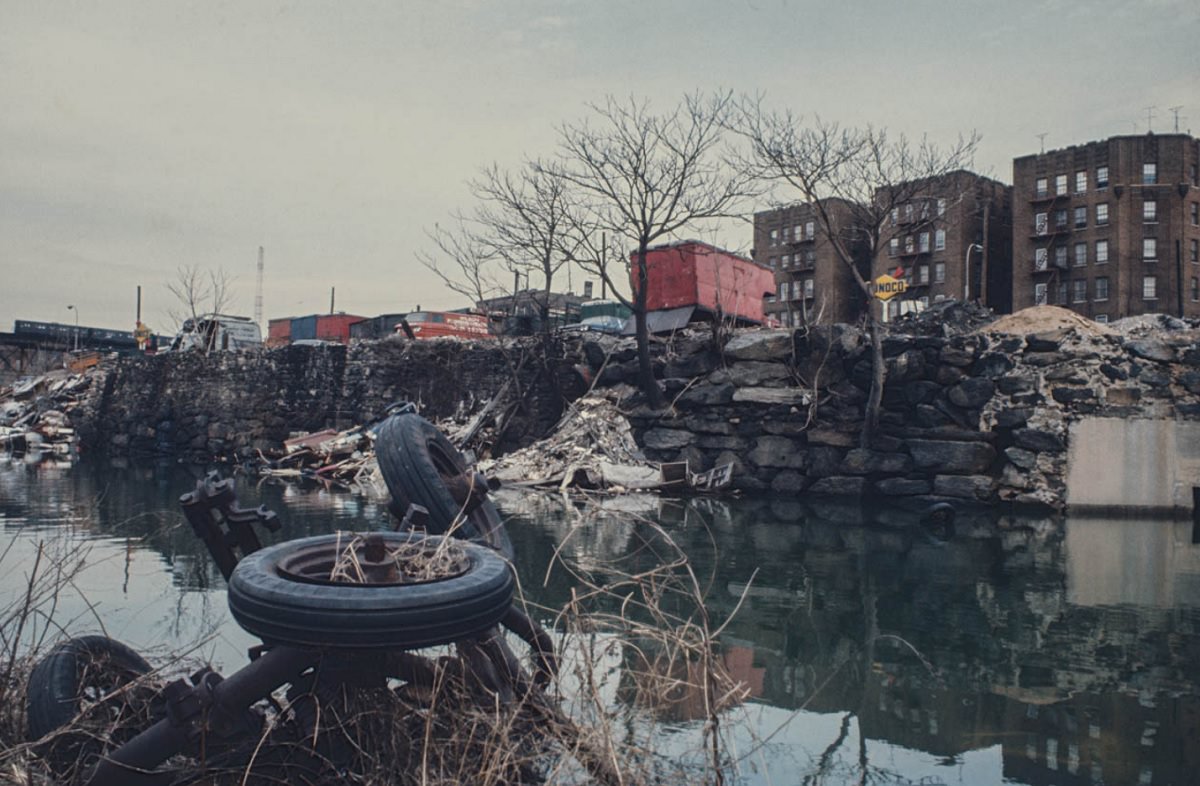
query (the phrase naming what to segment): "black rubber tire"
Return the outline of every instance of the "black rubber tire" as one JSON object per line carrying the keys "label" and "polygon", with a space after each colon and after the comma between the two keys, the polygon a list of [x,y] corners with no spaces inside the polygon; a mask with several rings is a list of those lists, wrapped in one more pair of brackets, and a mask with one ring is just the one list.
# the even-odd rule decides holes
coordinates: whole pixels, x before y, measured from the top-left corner
{"label": "black rubber tire", "polygon": [[[151,672],[151,665],[135,651],[118,641],[100,635],[90,635],[63,641],[36,663],[30,674],[27,689],[28,736],[32,741],[66,725],[80,713],[82,693],[89,687],[100,687],[106,693]],[[85,679],[89,668],[99,668],[102,684],[95,686],[88,685],[94,680]]]}
{"label": "black rubber tire", "polygon": [[[375,445],[380,470],[393,500],[393,510],[405,511],[410,503],[421,505],[429,511],[428,532],[439,535],[448,531],[460,511],[460,504],[454,499],[446,485],[445,474],[462,475],[468,468],[461,454],[439,429],[416,413],[403,413],[390,416],[378,429]],[[467,539],[489,546],[511,560],[514,554],[512,544],[498,511],[490,500],[485,499],[460,526],[456,533]]]}
{"label": "black rubber tire", "polygon": [[[481,632],[497,624],[505,616],[513,599],[515,579],[508,562],[485,547],[461,541],[455,542],[467,553],[469,568],[459,576],[418,584],[385,585],[308,583],[280,572],[280,563],[301,548],[336,543],[337,534],[319,536],[276,544],[241,559],[229,580],[228,601],[233,618],[247,631],[270,643],[345,649],[376,648],[415,649],[449,643]],[[439,543],[443,538],[412,533],[378,533],[389,546],[418,539]]]}

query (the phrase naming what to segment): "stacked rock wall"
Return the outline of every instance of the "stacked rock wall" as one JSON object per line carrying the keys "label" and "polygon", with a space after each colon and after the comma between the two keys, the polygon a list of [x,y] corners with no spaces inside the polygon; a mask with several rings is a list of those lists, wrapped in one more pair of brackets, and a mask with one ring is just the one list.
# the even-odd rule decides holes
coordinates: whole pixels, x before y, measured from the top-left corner
{"label": "stacked rock wall", "polygon": [[[242,353],[178,353],[120,359],[104,367],[76,421],[85,450],[119,453],[150,453],[179,455],[198,459],[253,456],[256,450],[276,448],[292,434],[330,428],[341,429],[376,421],[393,402],[414,401],[424,415],[434,420],[471,410],[496,394],[511,376],[508,363],[518,364],[522,348],[507,357],[493,345],[449,340],[423,342],[378,341],[350,345],[296,346]],[[563,405],[540,358],[524,362],[519,375],[528,395],[517,433],[533,438],[554,423]]]}
{"label": "stacked rock wall", "polygon": [[[1067,441],[1071,423],[1090,417],[1200,419],[1200,352],[1194,331],[1162,332],[1155,337],[1131,338],[1097,329],[1067,328],[1020,335],[980,332],[951,336],[888,336],[883,345],[887,371],[879,429],[868,447],[859,442],[872,369],[869,344],[862,332],[846,325],[809,331],[763,330],[738,333],[720,350],[698,336],[670,343],[655,363],[673,405],[666,414],[635,408],[631,415],[637,437],[651,460],[687,460],[695,471],[734,460],[737,470],[734,484],[745,490],[881,498],[923,506],[935,500],[1032,504],[1061,508],[1066,504]],[[614,354],[600,382],[633,382],[627,348]]]}

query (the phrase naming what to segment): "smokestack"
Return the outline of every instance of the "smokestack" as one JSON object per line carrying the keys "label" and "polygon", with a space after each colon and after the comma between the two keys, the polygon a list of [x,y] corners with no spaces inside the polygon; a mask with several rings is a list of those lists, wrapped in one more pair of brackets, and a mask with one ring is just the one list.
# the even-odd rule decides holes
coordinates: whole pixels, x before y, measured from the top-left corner
{"label": "smokestack", "polygon": [[330,304],[329,313],[332,314],[334,313],[335,305],[335,287],[331,287]]}

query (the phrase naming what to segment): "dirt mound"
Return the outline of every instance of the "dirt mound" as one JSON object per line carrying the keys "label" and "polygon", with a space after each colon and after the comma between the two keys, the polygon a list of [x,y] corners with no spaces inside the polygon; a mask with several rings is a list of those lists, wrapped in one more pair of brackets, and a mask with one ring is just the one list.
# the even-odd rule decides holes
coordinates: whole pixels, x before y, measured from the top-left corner
{"label": "dirt mound", "polygon": [[1091,320],[1065,308],[1049,305],[1038,305],[1004,316],[981,328],[976,332],[999,333],[1018,335],[1024,335],[1074,327],[1080,334],[1093,336],[1116,335],[1115,331],[1100,323]]}

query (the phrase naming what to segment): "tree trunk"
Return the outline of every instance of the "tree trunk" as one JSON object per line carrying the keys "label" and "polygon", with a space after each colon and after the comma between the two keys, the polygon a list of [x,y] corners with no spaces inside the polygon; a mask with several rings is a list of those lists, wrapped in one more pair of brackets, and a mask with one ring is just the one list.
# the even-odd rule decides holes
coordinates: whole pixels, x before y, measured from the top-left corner
{"label": "tree trunk", "polygon": [[654,377],[649,350],[649,334],[647,322],[647,297],[648,273],[646,264],[647,242],[639,243],[637,268],[638,284],[634,300],[635,327],[639,372],[639,383],[650,407],[655,410],[664,408],[665,402],[660,388]]}
{"label": "tree trunk", "polygon": [[871,385],[864,415],[863,427],[860,436],[860,447],[864,449],[870,448],[878,425],[886,367],[883,354],[881,325],[872,313],[869,317],[869,332],[871,343],[871,352],[872,370]]}

